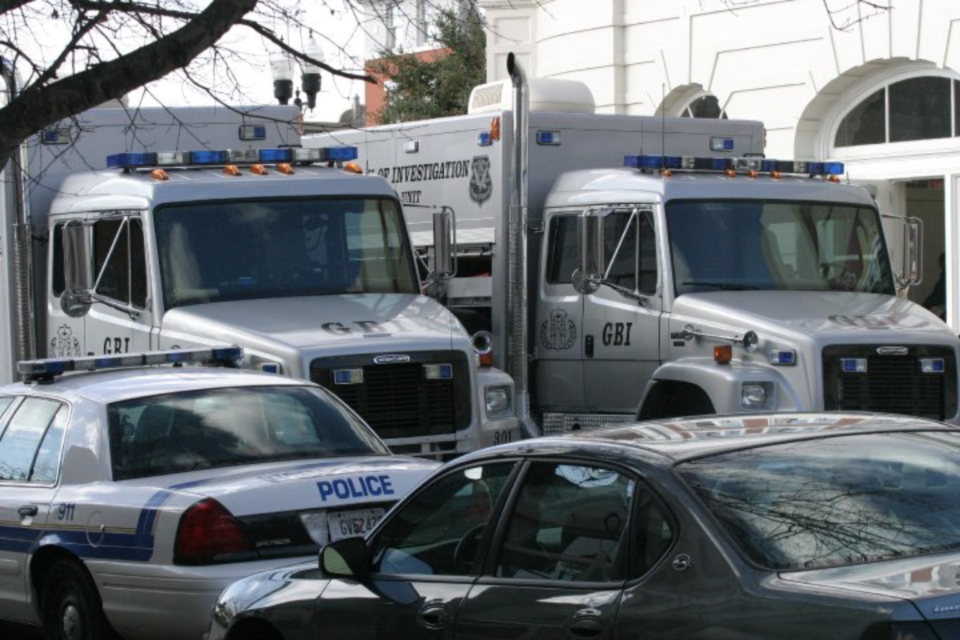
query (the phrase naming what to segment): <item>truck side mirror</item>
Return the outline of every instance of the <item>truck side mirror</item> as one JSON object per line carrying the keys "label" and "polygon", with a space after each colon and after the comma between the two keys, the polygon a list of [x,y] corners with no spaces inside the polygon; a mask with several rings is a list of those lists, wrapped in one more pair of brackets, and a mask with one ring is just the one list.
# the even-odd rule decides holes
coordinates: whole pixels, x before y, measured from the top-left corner
{"label": "truck side mirror", "polygon": [[64,280],[65,286],[61,299],[61,308],[69,317],[83,317],[88,311],[93,302],[90,294],[93,283],[93,274],[90,256],[89,227],[79,222],[70,222],[62,227]]}
{"label": "truck side mirror", "polygon": [[452,208],[444,206],[439,212],[433,212],[434,265],[430,279],[435,280],[453,277],[456,273],[456,260],[455,256],[456,244],[456,232],[455,221]]}
{"label": "truck side mirror", "polygon": [[572,284],[578,292],[585,295],[593,293],[598,289],[603,278],[605,265],[604,224],[604,220],[608,210],[587,209],[578,217],[578,266],[572,277]]}
{"label": "truck side mirror", "polygon": [[922,282],[922,221],[915,217],[904,218],[903,249],[903,258],[902,271],[898,278],[902,287],[916,286]]}

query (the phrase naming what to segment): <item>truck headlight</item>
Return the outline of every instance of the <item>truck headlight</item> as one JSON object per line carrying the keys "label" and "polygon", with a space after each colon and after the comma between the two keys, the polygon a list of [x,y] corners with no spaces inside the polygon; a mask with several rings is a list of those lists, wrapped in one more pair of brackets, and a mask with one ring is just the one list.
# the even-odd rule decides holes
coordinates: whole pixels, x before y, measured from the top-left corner
{"label": "truck headlight", "polygon": [[487,417],[497,416],[508,413],[512,410],[512,391],[510,386],[494,386],[485,388],[485,406]]}
{"label": "truck headlight", "polygon": [[741,384],[741,407],[745,409],[761,409],[766,408],[768,401],[773,397],[773,387],[772,383],[766,382],[749,382]]}

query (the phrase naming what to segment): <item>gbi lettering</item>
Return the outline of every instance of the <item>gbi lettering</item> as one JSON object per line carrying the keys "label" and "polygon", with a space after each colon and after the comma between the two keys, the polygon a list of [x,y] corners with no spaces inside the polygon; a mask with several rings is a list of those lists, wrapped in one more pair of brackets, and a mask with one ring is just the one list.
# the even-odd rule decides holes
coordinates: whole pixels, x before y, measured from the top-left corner
{"label": "gbi lettering", "polygon": [[358,498],[394,495],[395,493],[390,475],[372,475],[361,477],[317,482],[321,498],[325,502],[331,496],[344,500],[351,498]]}

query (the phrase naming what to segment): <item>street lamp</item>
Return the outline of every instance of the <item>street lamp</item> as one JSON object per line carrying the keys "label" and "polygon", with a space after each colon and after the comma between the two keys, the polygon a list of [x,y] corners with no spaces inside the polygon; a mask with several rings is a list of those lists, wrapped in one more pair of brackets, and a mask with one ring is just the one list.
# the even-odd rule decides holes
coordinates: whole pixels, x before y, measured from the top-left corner
{"label": "street lamp", "polygon": [[[294,63],[290,55],[285,52],[281,52],[272,56],[270,62],[274,84],[274,95],[281,105],[288,105],[293,92]],[[294,104],[302,109],[303,103],[300,97],[301,89],[307,98],[306,103],[307,108],[311,110],[316,107],[316,97],[321,88],[320,67],[312,62],[301,61],[301,87],[297,89]],[[324,55],[321,49],[311,35],[304,50],[305,55],[318,62],[323,62]]]}

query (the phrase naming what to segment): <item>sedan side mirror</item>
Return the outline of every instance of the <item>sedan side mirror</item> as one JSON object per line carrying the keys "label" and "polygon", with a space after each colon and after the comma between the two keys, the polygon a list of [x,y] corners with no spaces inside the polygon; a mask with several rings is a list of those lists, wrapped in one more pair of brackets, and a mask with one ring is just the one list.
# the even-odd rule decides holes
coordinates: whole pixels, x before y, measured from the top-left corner
{"label": "sedan side mirror", "polygon": [[357,580],[362,580],[369,576],[369,564],[365,540],[360,537],[349,537],[330,543],[321,549],[319,557],[319,567],[324,576],[328,578],[351,578]]}

